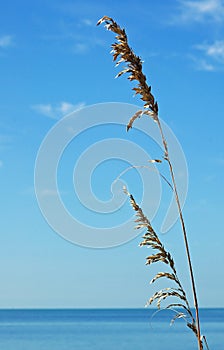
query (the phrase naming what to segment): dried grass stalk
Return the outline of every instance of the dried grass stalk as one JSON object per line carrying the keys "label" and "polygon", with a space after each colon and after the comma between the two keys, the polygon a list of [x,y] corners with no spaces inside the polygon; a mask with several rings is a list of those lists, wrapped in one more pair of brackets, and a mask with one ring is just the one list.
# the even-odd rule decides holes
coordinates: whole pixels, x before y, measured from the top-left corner
{"label": "dried grass stalk", "polygon": [[[142,68],[142,62],[139,56],[137,56],[129,46],[128,39],[125,30],[120,27],[112,18],[105,16],[98,21],[97,25],[105,23],[106,29],[115,33],[116,42],[112,46],[113,61],[117,61],[116,66],[118,66],[122,63],[126,64],[116,77],[119,77],[124,74],[128,74],[128,80],[133,81],[137,81],[137,86],[133,87],[136,96],[139,94],[141,99],[144,103],[143,110],[138,111],[132,116],[127,125],[127,130],[131,129],[136,120],[144,115],[148,115],[157,123],[163,143],[164,153],[164,158],[167,162],[170,170],[171,183],[165,178],[164,178],[174,193],[179,213],[179,217],[183,234],[189,268],[193,296],[196,316],[196,321],[195,321],[188,302],[183,288],[177,276],[174,260],[170,254],[164,247],[141,208],[137,204],[131,194],[128,194],[133,208],[136,212],[137,218],[137,229],[145,228],[148,230],[143,237],[141,246],[149,245],[153,249],[157,250],[156,253],[148,257],[146,264],[151,264],[159,261],[169,266],[171,272],[160,272],[150,281],[153,283],[160,278],[164,277],[172,281],[177,285],[177,289],[169,288],[156,293],[149,299],[149,304],[156,300],[159,308],[162,301],[169,297],[175,297],[180,299],[181,303],[175,303],[168,305],[168,308],[176,306],[184,309],[191,321],[186,324],[197,336],[199,350],[203,350],[203,339],[207,348],[208,346],[204,336],[201,337],[200,329],[199,312],[196,290],[186,230],[179,198],[173,169],[169,154],[168,146],[160,121],[158,114],[158,105],[151,91],[151,87],[146,83],[146,77],[143,73]],[[185,317],[183,313],[177,313],[172,322],[176,319]],[[160,162],[158,159],[153,162]]]}
{"label": "dried grass stalk", "polygon": [[113,59],[114,61],[118,60],[116,64],[117,66],[124,62],[128,63],[127,64],[124,69],[119,72],[116,77],[119,77],[127,72],[129,74],[128,78],[131,82],[136,80],[138,82],[137,87],[133,87],[132,89],[135,93],[135,95],[140,94],[141,98],[144,102],[144,107],[148,112],[140,111],[136,113],[140,115],[132,117],[128,124],[128,129],[133,125],[134,120],[144,113],[150,115],[156,122],[158,118],[158,105],[151,91],[151,87],[147,85],[146,81],[146,77],[142,71],[142,62],[139,56],[136,56],[130,47],[128,43],[128,39],[125,30],[120,28],[120,27],[111,17],[105,16],[98,21],[97,25],[100,25],[101,23],[105,23],[105,27],[109,30],[115,33],[117,41],[112,46]]}
{"label": "dried grass stalk", "polygon": [[[150,222],[143,212],[143,211],[136,202],[132,194],[128,193],[127,189],[124,189],[125,192],[129,197],[132,208],[136,211],[136,229],[145,229],[146,231],[143,236],[143,239],[139,246],[146,246],[150,247],[157,252],[146,258],[146,264],[149,265],[157,262],[161,262],[169,267],[170,271],[162,272],[157,273],[155,277],[149,283],[153,283],[161,278],[165,278],[173,281],[176,287],[163,289],[157,292],[151,297],[147,303],[147,305],[151,305],[155,301],[157,301],[157,307],[160,308],[161,302],[169,297],[175,297],[181,300],[179,303],[175,303],[169,304],[166,308],[176,307],[184,309],[191,321],[187,323],[189,323],[191,329],[197,333],[197,329],[195,326],[195,320],[191,311],[188,300],[186,294],[178,277],[176,269],[174,260],[170,253],[166,249],[162,243],[159,237],[153,228]],[[177,315],[182,314],[178,312]]]}

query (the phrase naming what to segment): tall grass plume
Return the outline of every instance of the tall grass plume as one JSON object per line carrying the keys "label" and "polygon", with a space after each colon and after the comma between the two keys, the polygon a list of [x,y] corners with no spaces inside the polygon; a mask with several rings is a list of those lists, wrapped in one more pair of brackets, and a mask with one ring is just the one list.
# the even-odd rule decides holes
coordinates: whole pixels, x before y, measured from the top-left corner
{"label": "tall grass plume", "polygon": [[[166,249],[158,235],[153,228],[150,222],[140,206],[136,202],[133,196],[125,190],[130,200],[131,205],[136,214],[136,228],[145,230],[140,246],[146,246],[151,248],[153,253],[146,258],[146,264],[150,265],[157,262],[163,263],[166,271],[158,272],[150,282],[153,283],[162,278],[167,280],[167,282],[172,282],[173,287],[168,287],[158,291],[152,295],[148,302],[148,306],[156,302],[159,309],[162,302],[168,298],[174,297],[174,302],[169,303],[165,308],[177,308],[178,310],[172,322],[179,318],[185,318],[187,321],[187,327],[192,330],[196,337],[199,350],[203,350],[204,344],[208,350],[208,345],[205,337],[201,335],[199,312],[195,281],[192,264],[186,229],[180,202],[172,164],[169,153],[169,149],[159,117],[159,106],[152,92],[151,86],[147,82],[146,76],[143,73],[143,66],[141,58],[134,53],[129,44],[127,35],[125,29],[122,29],[111,17],[105,16],[98,21],[97,25],[104,23],[106,29],[114,33],[116,40],[112,45],[113,60],[116,61],[116,66],[123,64],[122,70],[118,73],[116,78],[126,74],[129,81],[135,81],[138,83],[132,89],[140,98],[143,102],[143,108],[135,113],[130,119],[127,124],[127,131],[130,130],[137,119],[143,116],[147,116],[153,119],[157,124],[161,137],[163,145],[163,159],[168,165],[170,177],[170,181],[166,180],[172,189],[176,201],[185,247],[189,270],[189,274],[192,288],[192,292],[194,303],[194,312],[190,307],[185,290],[179,278],[174,260],[170,252]],[[156,163],[163,162],[159,158],[151,161]]]}

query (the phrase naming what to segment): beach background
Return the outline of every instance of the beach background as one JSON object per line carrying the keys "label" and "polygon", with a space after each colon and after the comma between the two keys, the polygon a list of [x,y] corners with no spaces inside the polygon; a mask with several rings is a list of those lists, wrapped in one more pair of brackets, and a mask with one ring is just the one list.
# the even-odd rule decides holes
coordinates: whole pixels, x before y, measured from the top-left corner
{"label": "beach background", "polygon": [[[73,349],[82,350],[143,350],[147,349],[160,350],[175,350],[179,349],[190,350],[198,349],[195,341],[193,333],[186,327],[183,320],[177,320],[174,325],[170,326],[170,317],[174,315],[171,311],[165,310],[158,312],[154,309],[54,309],[50,310],[32,309],[28,310],[0,310],[0,346],[1,350],[69,350]],[[200,309],[203,332],[205,332],[210,349],[219,350],[223,349],[224,339],[224,309]]]}

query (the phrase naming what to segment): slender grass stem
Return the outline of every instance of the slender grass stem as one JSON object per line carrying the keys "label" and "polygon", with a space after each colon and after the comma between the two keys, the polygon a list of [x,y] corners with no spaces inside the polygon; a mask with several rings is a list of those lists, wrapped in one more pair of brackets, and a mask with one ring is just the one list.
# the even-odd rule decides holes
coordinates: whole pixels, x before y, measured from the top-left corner
{"label": "slender grass stem", "polygon": [[[115,33],[117,41],[112,46],[113,60],[115,61],[119,58],[116,64],[125,63],[127,64],[123,70],[118,73],[117,77],[127,73],[130,81],[137,81],[137,86],[132,89],[135,93],[140,95],[141,99],[144,103],[144,108],[136,113],[129,121],[127,127],[127,131],[131,128],[136,119],[141,117],[144,114],[149,116],[157,123],[162,140],[164,151],[164,158],[168,163],[171,180],[169,184],[173,190],[176,202],[183,235],[191,282],[196,317],[195,321],[190,310],[188,301],[185,296],[185,293],[177,277],[173,259],[170,254],[165,250],[163,246],[147,218],[143,213],[141,208],[136,203],[133,196],[129,194],[131,203],[138,216],[137,222],[140,222],[137,228],[147,227],[149,233],[144,236],[144,240],[141,245],[148,245],[155,249],[159,250],[159,253],[152,255],[147,258],[147,263],[150,264],[157,261],[162,261],[169,264],[174,273],[173,275],[166,273],[159,273],[154,280],[165,276],[175,280],[184,294],[180,295],[176,290],[166,289],[156,293],[150,300],[149,304],[156,299],[158,299],[157,307],[160,307],[160,302],[169,296],[176,296],[185,301],[184,309],[189,309],[188,311],[193,321],[187,325],[196,334],[198,343],[198,349],[203,350],[203,339],[207,348],[208,346],[205,337],[201,337],[199,313],[195,281],[192,264],[188,240],[177,187],[172,163],[170,159],[168,146],[158,114],[158,105],[151,91],[151,87],[146,83],[146,77],[143,73],[142,68],[142,62],[139,56],[136,56],[132,49],[130,48],[125,30],[120,27],[112,18],[105,16],[97,22],[98,25],[104,22],[107,29]],[[182,314],[177,315],[182,317]],[[180,306],[182,304],[175,304]]]}
{"label": "slender grass stem", "polygon": [[193,295],[195,310],[196,317],[197,333],[198,345],[198,349],[201,350],[203,349],[203,346],[201,340],[200,322],[199,315],[199,309],[198,305],[196,287],[192,264],[187,235],[185,224],[183,216],[179,198],[176,182],[172,164],[170,160],[169,155],[168,145],[165,138],[161,124],[159,119],[158,117],[157,121],[159,129],[161,134],[162,140],[164,146],[165,158],[167,161],[169,166],[171,178],[172,179],[173,189],[178,209],[180,221],[182,229],[184,240],[187,257],[190,274]]}

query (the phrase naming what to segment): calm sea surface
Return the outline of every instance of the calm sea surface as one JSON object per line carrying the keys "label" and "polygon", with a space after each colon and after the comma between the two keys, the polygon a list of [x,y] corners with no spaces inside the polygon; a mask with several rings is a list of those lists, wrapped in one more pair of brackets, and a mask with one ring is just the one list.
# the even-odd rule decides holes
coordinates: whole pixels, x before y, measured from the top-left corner
{"label": "calm sea surface", "polygon": [[[169,350],[197,350],[197,343],[193,334],[185,325],[184,320],[177,320],[173,326],[170,326],[170,318],[174,315],[169,311],[162,311],[158,313],[150,309],[79,309],[41,310],[0,310],[0,350],[77,350],[144,350],[148,349],[156,350],[160,350],[164,349]],[[224,350],[224,309],[200,309],[201,319],[203,332],[206,336],[211,350]]]}

